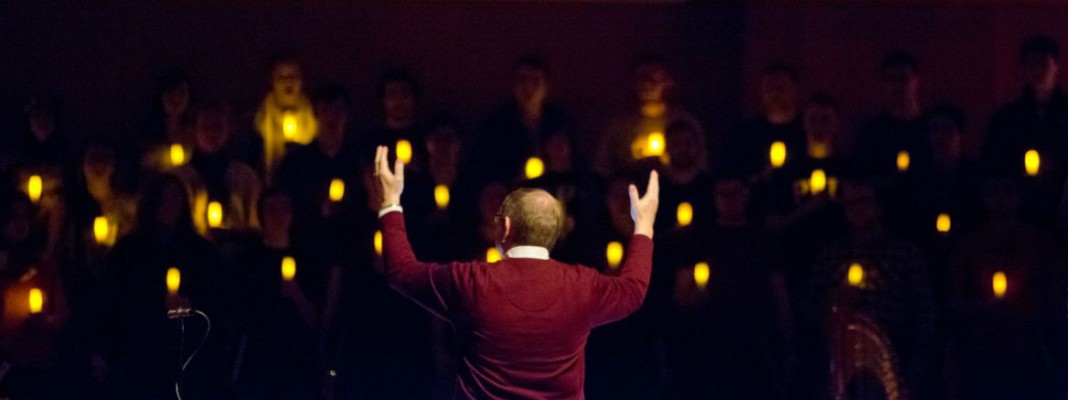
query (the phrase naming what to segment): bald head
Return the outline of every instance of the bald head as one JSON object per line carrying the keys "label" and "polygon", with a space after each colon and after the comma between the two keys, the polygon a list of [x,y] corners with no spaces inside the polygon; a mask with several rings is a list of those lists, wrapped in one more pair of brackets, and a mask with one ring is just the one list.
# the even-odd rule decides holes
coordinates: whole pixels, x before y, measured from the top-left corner
{"label": "bald head", "polygon": [[501,217],[507,217],[510,221],[509,233],[506,239],[513,245],[526,245],[543,247],[551,249],[560,235],[564,222],[564,211],[562,206],[552,195],[541,189],[524,189],[514,190],[503,202],[501,206]]}

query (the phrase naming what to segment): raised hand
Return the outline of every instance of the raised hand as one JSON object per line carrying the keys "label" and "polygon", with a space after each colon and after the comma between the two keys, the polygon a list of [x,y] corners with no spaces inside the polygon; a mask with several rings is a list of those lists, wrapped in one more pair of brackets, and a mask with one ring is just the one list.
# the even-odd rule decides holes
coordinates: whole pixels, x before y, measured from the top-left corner
{"label": "raised hand", "polygon": [[381,208],[391,205],[399,205],[404,185],[404,164],[400,159],[396,160],[394,169],[390,171],[388,160],[388,147],[378,145],[375,158],[375,172],[374,174],[377,178],[381,189],[382,201]]}
{"label": "raised hand", "polygon": [[647,189],[644,196],[639,197],[637,187],[633,183],[628,187],[631,207],[631,215],[634,222],[634,234],[640,234],[653,238],[653,228],[659,204],[659,183],[658,174],[655,170],[650,173]]}

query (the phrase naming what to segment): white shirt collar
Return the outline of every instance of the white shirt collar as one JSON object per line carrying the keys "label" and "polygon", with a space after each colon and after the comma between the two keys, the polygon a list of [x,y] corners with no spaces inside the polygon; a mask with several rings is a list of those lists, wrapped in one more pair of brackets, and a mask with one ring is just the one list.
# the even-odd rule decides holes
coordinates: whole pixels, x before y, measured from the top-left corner
{"label": "white shirt collar", "polygon": [[515,246],[509,249],[505,254],[506,258],[513,259],[525,258],[528,259],[549,260],[549,251],[547,248],[538,246],[527,246]]}

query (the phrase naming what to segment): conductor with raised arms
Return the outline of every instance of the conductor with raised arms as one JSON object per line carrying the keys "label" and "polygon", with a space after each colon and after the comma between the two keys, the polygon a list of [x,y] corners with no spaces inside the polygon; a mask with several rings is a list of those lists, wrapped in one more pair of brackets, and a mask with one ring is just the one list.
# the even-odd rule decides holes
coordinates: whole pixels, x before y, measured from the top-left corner
{"label": "conductor with raised arms", "polygon": [[645,196],[640,197],[634,184],[628,188],[635,227],[619,276],[602,275],[594,269],[561,263],[549,258],[549,252],[560,234],[565,218],[561,204],[547,192],[534,189],[517,189],[504,200],[497,217],[497,245],[504,256],[500,262],[471,261],[436,264],[417,261],[407,237],[400,200],[404,185],[404,164],[398,160],[391,171],[388,160],[388,147],[378,147],[375,159],[375,174],[381,187],[383,202],[379,212],[387,277],[391,286],[435,315],[448,321],[455,329],[458,358],[455,397],[485,399],[582,399],[585,373],[585,345],[590,332],[595,327],[622,319],[639,308],[648,289],[653,251],[653,225],[658,206],[659,185],[657,172],[651,171]]}

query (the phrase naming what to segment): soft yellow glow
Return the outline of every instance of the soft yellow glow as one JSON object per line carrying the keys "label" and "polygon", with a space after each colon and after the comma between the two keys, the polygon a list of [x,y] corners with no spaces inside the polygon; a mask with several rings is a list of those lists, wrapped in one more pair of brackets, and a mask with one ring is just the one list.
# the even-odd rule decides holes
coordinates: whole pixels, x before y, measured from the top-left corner
{"label": "soft yellow glow", "polygon": [[826,190],[827,182],[827,178],[825,172],[821,169],[816,169],[811,173],[810,178],[810,190],[813,195],[820,194]]}
{"label": "soft yellow glow", "polygon": [[532,157],[527,160],[525,167],[525,173],[526,179],[535,179],[541,176],[544,172],[544,163],[540,158],[536,157]]}
{"label": "soft yellow glow", "polygon": [[1037,150],[1031,149],[1026,152],[1024,159],[1025,170],[1028,176],[1035,176],[1039,173],[1041,164],[1040,156]]}
{"label": "soft yellow glow", "polygon": [[856,287],[860,287],[863,285],[864,277],[865,273],[863,267],[858,263],[854,263],[850,265],[848,270],[847,277],[848,283],[852,286]]}
{"label": "soft yellow glow", "polygon": [[693,274],[695,283],[698,288],[703,289],[706,287],[709,280],[710,274],[710,268],[708,263],[704,262],[699,262],[695,265]]}
{"label": "soft yellow glow", "polygon": [[383,252],[383,233],[379,230],[374,233],[373,240],[373,244],[374,250],[377,255],[381,256]]}
{"label": "soft yellow glow", "polygon": [[900,151],[897,155],[896,163],[898,171],[903,172],[907,171],[909,168],[911,160],[910,154],[906,151]]}
{"label": "soft yellow glow", "polygon": [[331,180],[329,188],[329,199],[334,202],[339,202],[343,199],[345,192],[345,184],[343,180],[335,178]]}
{"label": "soft yellow glow", "polygon": [[172,267],[167,270],[166,277],[166,285],[168,294],[172,295],[176,295],[179,289],[181,281],[181,274],[179,269],[175,267]]}
{"label": "soft yellow glow", "polygon": [[38,288],[31,288],[29,292],[28,300],[29,312],[31,314],[38,314],[42,312],[44,301],[44,295],[42,291]]}
{"label": "soft yellow glow", "polygon": [[218,228],[222,226],[223,218],[223,209],[222,204],[216,201],[212,201],[208,204],[207,211],[207,221],[210,228]]}
{"label": "soft yellow glow", "polygon": [[170,160],[172,165],[176,167],[184,164],[186,160],[186,156],[184,147],[180,144],[175,143],[170,146],[169,151]]}
{"label": "soft yellow glow", "polygon": [[294,258],[290,256],[285,256],[281,262],[281,276],[284,281],[292,281],[296,274],[296,262]]}
{"label": "soft yellow glow", "polygon": [[27,184],[27,194],[31,201],[35,203],[39,201],[41,198],[43,190],[43,180],[41,176],[36,174],[29,177]]}
{"label": "soft yellow glow", "polygon": [[449,204],[450,200],[450,194],[449,187],[446,185],[440,184],[435,186],[434,193],[434,198],[438,209],[443,210],[447,208]]}
{"label": "soft yellow glow", "polygon": [[298,119],[295,113],[291,112],[284,112],[282,122],[283,135],[286,141],[291,141],[295,140],[298,128]]}
{"label": "soft yellow glow", "polygon": [[1003,298],[1007,290],[1007,278],[1005,273],[1001,271],[997,271],[993,276],[992,281],[992,287],[995,297],[999,298]]}
{"label": "soft yellow glow", "polygon": [[942,213],[937,216],[936,225],[936,229],[938,233],[944,234],[949,233],[951,229],[951,219],[950,214]]}
{"label": "soft yellow glow", "polygon": [[103,216],[99,216],[94,219],[93,229],[94,235],[95,240],[97,244],[106,244],[108,240],[110,231],[109,222],[107,218]]}
{"label": "soft yellow glow", "polygon": [[661,132],[653,132],[648,135],[646,145],[645,156],[650,157],[656,156],[657,157],[663,155],[666,147],[666,142],[664,134]]}
{"label": "soft yellow glow", "polygon": [[606,251],[606,255],[607,265],[611,268],[616,268],[620,266],[623,256],[623,245],[617,241],[613,241],[607,244]]}
{"label": "soft yellow glow", "polygon": [[777,142],[772,143],[769,151],[769,157],[772,168],[781,168],[784,164],[787,157],[787,148],[784,142],[780,141],[775,141]]}
{"label": "soft yellow glow", "polygon": [[683,227],[687,226],[691,224],[693,219],[693,209],[692,205],[688,202],[681,202],[677,207],[676,213],[678,226]]}
{"label": "soft yellow glow", "polygon": [[396,142],[396,157],[404,163],[407,164],[411,161],[413,152],[412,151],[412,146],[411,142],[405,139],[401,139]]}
{"label": "soft yellow glow", "polygon": [[496,247],[491,247],[487,249],[485,256],[486,262],[491,263],[497,262],[502,259],[502,255]]}

